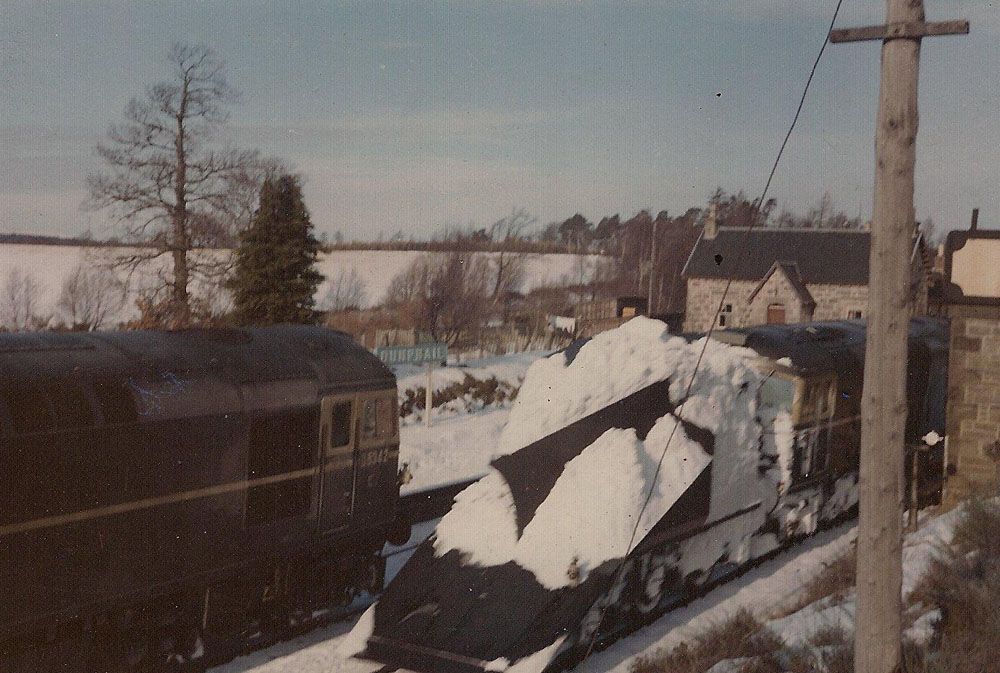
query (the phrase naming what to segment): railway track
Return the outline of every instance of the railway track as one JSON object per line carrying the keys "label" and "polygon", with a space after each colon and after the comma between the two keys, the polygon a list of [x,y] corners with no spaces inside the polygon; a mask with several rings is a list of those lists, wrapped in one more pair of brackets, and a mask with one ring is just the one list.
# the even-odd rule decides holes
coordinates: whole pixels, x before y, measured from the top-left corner
{"label": "railway track", "polygon": [[[716,574],[698,588],[669,604],[636,618],[617,621],[611,628],[604,627],[595,640],[593,651],[601,651],[660,619],[669,613],[706,596],[716,589],[748,573],[764,564],[794,553],[799,544],[812,536],[803,536],[794,539],[750,562]],[[314,629],[355,618],[367,609],[378,596],[373,596],[341,610],[318,616],[315,620],[283,638],[266,643],[262,642],[250,651],[256,651],[301,635]],[[447,511],[447,505],[459,490],[459,483],[408,495],[410,504],[416,502],[428,512],[440,512],[437,519]],[[581,652],[567,652],[553,662],[551,671],[564,671],[580,664],[583,658]],[[856,510],[849,511],[820,525],[817,533],[837,527],[856,518]],[[417,541],[388,551],[384,556],[389,557],[413,551],[423,541]],[[387,665],[373,673],[409,673],[409,669]],[[445,498],[445,493],[452,493],[445,502],[444,510],[433,510],[429,503]],[[462,489],[473,481],[461,482]]]}

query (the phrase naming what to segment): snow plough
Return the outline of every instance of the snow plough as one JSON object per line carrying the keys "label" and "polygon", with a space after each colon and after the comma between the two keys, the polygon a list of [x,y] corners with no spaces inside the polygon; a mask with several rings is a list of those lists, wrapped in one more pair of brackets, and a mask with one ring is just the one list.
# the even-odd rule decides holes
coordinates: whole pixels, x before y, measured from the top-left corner
{"label": "snow plough", "polygon": [[[709,583],[845,514],[856,506],[864,324],[856,321],[732,330],[707,338],[670,335],[661,321],[638,318],[535,363],[527,374],[488,474],[456,496],[454,505],[345,640],[341,652],[416,671],[447,673],[536,673],[560,669],[671,607]],[[943,406],[947,356],[947,332],[939,321],[921,320],[911,325],[911,440],[933,429],[943,434]],[[942,466],[925,453],[929,477]]]}

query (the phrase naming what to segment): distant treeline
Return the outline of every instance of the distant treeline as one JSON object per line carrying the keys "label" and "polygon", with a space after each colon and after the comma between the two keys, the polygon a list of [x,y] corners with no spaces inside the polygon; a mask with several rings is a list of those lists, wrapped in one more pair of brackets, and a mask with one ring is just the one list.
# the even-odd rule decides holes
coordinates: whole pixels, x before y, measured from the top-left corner
{"label": "distant treeline", "polygon": [[84,246],[101,247],[118,246],[122,244],[116,239],[97,240],[87,237],[72,237],[15,233],[0,233],[0,244],[58,245],[67,246]]}
{"label": "distant treeline", "polygon": [[543,254],[564,253],[575,253],[579,251],[564,242],[523,239],[498,241],[467,238],[457,239],[421,241],[417,240],[365,241],[350,241],[328,242],[322,245],[326,251],[375,250],[438,252],[510,252]]}
{"label": "distant treeline", "polygon": [[[416,240],[396,241],[345,241],[322,244],[324,251],[379,250],[438,252],[512,252],[545,254],[578,252],[563,242],[528,240],[498,241],[470,239],[452,239],[423,241]],[[115,247],[127,245],[116,239],[98,240],[90,238],[12,233],[0,233],[0,244],[12,244],[93,247]]]}

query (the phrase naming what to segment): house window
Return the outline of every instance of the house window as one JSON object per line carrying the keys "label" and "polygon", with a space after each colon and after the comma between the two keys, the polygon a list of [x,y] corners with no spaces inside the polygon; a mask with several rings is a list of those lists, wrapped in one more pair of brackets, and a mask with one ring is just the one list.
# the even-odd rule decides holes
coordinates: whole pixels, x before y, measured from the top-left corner
{"label": "house window", "polygon": [[858,310],[850,310],[848,313],[848,319],[862,319],[862,311]]}
{"label": "house window", "polygon": [[732,304],[726,303],[723,307],[718,317],[718,325],[721,327],[725,327],[731,322],[729,318],[731,317],[733,307]]}

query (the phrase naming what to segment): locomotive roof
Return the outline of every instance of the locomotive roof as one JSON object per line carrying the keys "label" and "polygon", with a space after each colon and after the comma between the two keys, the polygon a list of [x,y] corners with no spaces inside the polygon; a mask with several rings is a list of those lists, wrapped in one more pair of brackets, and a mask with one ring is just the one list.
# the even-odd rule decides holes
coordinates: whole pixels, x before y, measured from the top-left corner
{"label": "locomotive roof", "polygon": [[[751,348],[763,356],[775,360],[788,357],[795,368],[805,373],[825,370],[840,371],[850,367],[863,367],[865,351],[866,323],[861,320],[845,320],[783,325],[765,325],[716,331],[712,333],[712,338],[729,344]],[[927,318],[912,318],[909,327],[909,338],[911,342],[918,341],[935,350],[947,348],[948,336],[946,323],[939,319]]]}
{"label": "locomotive roof", "polygon": [[270,327],[235,329],[190,329],[171,331],[154,330],[82,333],[55,333],[51,332],[0,334],[0,379],[32,379],[58,377],[87,373],[113,377],[208,374],[239,383],[301,379],[315,380],[321,387],[332,388],[361,384],[392,384],[393,373],[378,359],[344,333],[314,326],[280,325]]}

